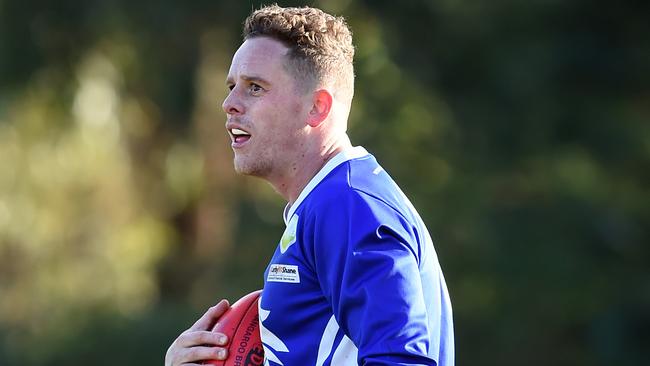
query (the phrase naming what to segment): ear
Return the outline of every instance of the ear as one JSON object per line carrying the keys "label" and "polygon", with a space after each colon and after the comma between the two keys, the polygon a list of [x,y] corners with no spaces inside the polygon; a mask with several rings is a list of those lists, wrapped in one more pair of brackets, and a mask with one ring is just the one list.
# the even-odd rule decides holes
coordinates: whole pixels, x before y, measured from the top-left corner
{"label": "ear", "polygon": [[312,127],[318,127],[329,115],[333,102],[333,98],[329,91],[324,89],[320,89],[313,93],[312,102],[312,108],[309,113],[308,124]]}

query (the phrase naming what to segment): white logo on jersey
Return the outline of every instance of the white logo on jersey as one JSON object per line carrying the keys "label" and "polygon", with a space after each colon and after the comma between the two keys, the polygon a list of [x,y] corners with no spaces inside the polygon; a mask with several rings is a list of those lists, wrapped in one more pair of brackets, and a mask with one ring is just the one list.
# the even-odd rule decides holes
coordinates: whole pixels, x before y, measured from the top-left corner
{"label": "white logo on jersey", "polygon": [[300,278],[298,266],[294,265],[278,264],[271,264],[269,268],[267,277],[267,281],[272,282],[298,283],[300,283]]}
{"label": "white logo on jersey", "polygon": [[[268,361],[272,361],[280,365],[284,365],[275,354],[273,351],[280,352],[289,352],[287,347],[282,340],[264,326],[263,322],[268,318],[270,311],[268,310],[262,309],[260,304],[259,308],[260,328],[260,332],[263,344],[265,355],[265,365],[269,365]],[[261,299],[259,303],[261,304]]]}

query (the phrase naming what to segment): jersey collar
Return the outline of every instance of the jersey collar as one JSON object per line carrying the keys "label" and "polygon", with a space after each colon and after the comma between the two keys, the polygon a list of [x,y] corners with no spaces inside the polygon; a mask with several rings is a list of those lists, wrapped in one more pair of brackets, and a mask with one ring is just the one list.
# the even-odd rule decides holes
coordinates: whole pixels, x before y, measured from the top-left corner
{"label": "jersey collar", "polygon": [[340,152],[327,162],[309,182],[301,192],[297,199],[293,204],[287,204],[283,213],[283,218],[286,226],[288,222],[302,202],[317,185],[335,168],[341,164],[350,160],[360,158],[369,155],[368,151],[364,148],[360,146],[356,146],[347,149]]}

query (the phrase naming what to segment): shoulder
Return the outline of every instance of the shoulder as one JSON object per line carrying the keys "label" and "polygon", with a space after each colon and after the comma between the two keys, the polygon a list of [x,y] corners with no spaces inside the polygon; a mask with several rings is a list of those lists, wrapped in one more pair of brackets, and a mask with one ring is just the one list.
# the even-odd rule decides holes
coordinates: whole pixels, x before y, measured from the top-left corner
{"label": "shoulder", "polygon": [[345,212],[357,212],[362,213],[365,209],[375,213],[386,210],[404,216],[408,216],[408,206],[402,193],[398,186],[371,154],[344,162],[331,171],[312,192],[305,202],[304,214],[310,215],[322,212],[335,211],[339,212],[339,216]]}
{"label": "shoulder", "polygon": [[315,267],[331,268],[348,263],[353,258],[358,258],[361,253],[382,253],[380,257],[409,255],[416,259],[416,263],[420,262],[422,250],[421,231],[416,213],[409,209],[406,199],[397,186],[372,157],[367,160],[357,159],[351,160],[340,165],[314,189],[303,207],[299,211],[299,234],[304,250],[313,255]]}
{"label": "shoulder", "polygon": [[372,154],[365,157],[349,160],[342,163],[332,170],[312,191],[304,203],[306,211],[322,210],[332,206],[340,207],[343,202],[359,201],[360,204],[369,197],[378,195],[378,187],[385,183],[377,181],[372,172],[378,165]]}
{"label": "shoulder", "polygon": [[364,157],[347,161],[339,165],[326,177],[319,184],[311,193],[301,209],[300,215],[303,225],[309,226],[310,231],[323,234],[329,236],[353,231],[357,233],[378,234],[387,229],[392,232],[411,237],[415,220],[401,191],[385,170],[380,166],[372,155]]}

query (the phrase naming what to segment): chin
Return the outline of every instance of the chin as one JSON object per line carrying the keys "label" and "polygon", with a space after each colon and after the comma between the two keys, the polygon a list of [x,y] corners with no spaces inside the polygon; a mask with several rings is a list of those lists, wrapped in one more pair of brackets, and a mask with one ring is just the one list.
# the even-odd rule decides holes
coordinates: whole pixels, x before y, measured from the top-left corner
{"label": "chin", "polygon": [[235,160],[234,165],[234,169],[236,173],[244,175],[251,175],[249,167],[243,164],[238,164]]}
{"label": "chin", "polygon": [[251,176],[264,177],[266,169],[265,168],[266,165],[259,161],[255,162],[246,161],[245,159],[240,159],[234,158],[234,169],[238,174],[247,175]]}

